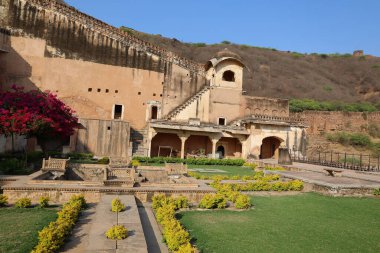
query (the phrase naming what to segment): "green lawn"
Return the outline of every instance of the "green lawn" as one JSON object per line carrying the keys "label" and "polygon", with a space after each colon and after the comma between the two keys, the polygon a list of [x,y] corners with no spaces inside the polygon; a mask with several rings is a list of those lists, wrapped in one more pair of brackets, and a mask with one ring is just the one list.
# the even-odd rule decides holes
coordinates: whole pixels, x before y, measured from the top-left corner
{"label": "green lawn", "polygon": [[32,208],[28,209],[6,208],[0,208],[0,253],[21,253],[30,252],[38,242],[38,231],[39,231],[50,222],[57,218],[57,209],[50,209]]}
{"label": "green lawn", "polygon": [[231,176],[238,175],[242,176],[247,175],[253,175],[254,171],[251,168],[239,166],[230,166],[210,165],[188,165],[189,170],[190,169],[216,169],[224,171],[226,173],[214,172],[213,173],[194,171],[199,174],[208,176],[221,175]]}
{"label": "green lawn", "polygon": [[219,253],[246,252],[347,252],[380,252],[380,203],[379,199],[326,197],[316,194],[303,194],[292,196],[270,197],[254,197],[252,201],[256,209],[242,212],[236,212],[224,210],[218,211],[194,211],[184,212],[179,215],[182,223],[190,232],[198,248],[204,253],[215,252]]}
{"label": "green lawn", "polygon": [[[190,169],[216,169],[224,171],[224,173],[217,172],[211,173],[195,171],[193,172],[199,173],[199,174],[208,176],[221,175],[231,176],[238,175],[242,176],[247,175],[251,175],[255,172],[250,168],[241,166],[237,166],[207,165],[195,165],[192,164],[188,165],[189,170]],[[149,164],[147,165],[143,164],[146,166],[154,166],[163,167],[166,165],[162,164]]]}

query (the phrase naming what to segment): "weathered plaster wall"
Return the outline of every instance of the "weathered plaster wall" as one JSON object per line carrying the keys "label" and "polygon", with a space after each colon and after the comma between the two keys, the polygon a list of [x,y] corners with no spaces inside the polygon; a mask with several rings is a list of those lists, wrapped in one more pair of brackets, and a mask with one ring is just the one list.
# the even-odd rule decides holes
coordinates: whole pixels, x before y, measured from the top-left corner
{"label": "weathered plaster wall", "polygon": [[5,64],[4,69],[5,75],[2,84],[8,87],[14,83],[32,88],[48,89],[54,92],[76,110],[80,117],[89,118],[112,119],[112,109],[114,104],[120,104],[125,106],[123,119],[129,121],[134,129],[141,129],[145,126],[146,118],[140,116],[146,114],[146,102],[151,101],[156,101],[163,104],[161,113],[164,115],[194,94],[205,85],[206,81],[199,65],[138,39],[102,22],[66,6],[58,4],[54,1],[32,0],[10,0],[1,2],[0,9],[5,16],[1,24],[10,29],[12,34],[12,50],[4,59]]}
{"label": "weathered plaster wall", "polygon": [[98,156],[125,157],[128,157],[128,153],[130,130],[128,122],[118,121],[113,121],[84,119],[80,119],[79,122],[81,126],[73,137],[70,144],[74,150],[72,151],[81,152],[88,152],[93,153]]}
{"label": "weathered plaster wall", "polygon": [[265,98],[259,97],[243,96],[242,104],[241,108],[241,112],[240,112],[242,116],[259,115],[264,115],[280,117],[289,117],[289,105],[288,100],[281,99]]}

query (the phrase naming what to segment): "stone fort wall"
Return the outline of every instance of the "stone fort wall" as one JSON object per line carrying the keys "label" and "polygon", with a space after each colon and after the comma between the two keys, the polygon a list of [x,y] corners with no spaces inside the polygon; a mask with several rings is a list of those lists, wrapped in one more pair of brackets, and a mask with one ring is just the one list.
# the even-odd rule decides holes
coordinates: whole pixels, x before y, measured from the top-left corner
{"label": "stone fort wall", "polygon": [[306,111],[301,113],[292,113],[291,116],[297,118],[303,119],[308,127],[306,132],[310,135],[317,135],[323,133],[328,133],[337,131],[358,132],[367,132],[369,124],[377,124],[380,128],[380,112],[373,112],[369,113],[365,112],[341,112],[319,111]]}
{"label": "stone fort wall", "polygon": [[1,0],[0,5],[0,26],[8,29],[11,33],[11,49],[9,53],[1,54],[0,66],[4,74],[0,87],[6,89],[13,84],[22,85],[31,89],[51,90],[72,107],[76,109],[79,117],[85,118],[112,119],[112,108],[114,104],[124,105],[125,110],[123,119],[130,122],[133,129],[140,129],[144,127],[147,102],[156,101],[162,104],[162,114],[164,115],[196,93],[207,84],[203,69],[200,65],[161,48],[143,41],[129,34],[80,12],[73,8],[53,1],[39,0]]}

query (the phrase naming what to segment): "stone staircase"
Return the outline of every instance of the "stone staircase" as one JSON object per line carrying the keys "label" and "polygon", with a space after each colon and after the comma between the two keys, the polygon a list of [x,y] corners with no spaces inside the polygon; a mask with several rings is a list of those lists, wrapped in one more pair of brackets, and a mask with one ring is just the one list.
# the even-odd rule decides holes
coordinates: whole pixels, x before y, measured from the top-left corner
{"label": "stone staircase", "polygon": [[170,112],[165,118],[168,120],[169,120],[176,116],[177,115],[193,103],[197,101],[204,93],[211,89],[211,86],[207,86],[209,85],[206,86],[194,95],[191,97],[185,102]]}
{"label": "stone staircase", "polygon": [[131,152],[130,152],[132,156],[140,156],[144,157],[149,156],[148,151],[147,144],[148,134],[148,130],[149,129],[145,128],[141,130],[135,130],[131,129],[130,141],[131,143]]}

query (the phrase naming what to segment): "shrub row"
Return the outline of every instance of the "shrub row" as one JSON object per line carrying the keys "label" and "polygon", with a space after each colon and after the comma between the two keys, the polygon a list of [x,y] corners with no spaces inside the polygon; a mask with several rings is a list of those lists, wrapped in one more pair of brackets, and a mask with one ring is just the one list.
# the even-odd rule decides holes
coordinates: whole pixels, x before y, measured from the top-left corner
{"label": "shrub row", "polygon": [[244,167],[248,167],[252,169],[253,170],[255,170],[257,168],[257,164],[247,162],[243,164]]}
{"label": "shrub row", "polygon": [[286,169],[282,167],[278,166],[273,167],[269,166],[265,166],[264,169],[270,171],[285,171]]}
{"label": "shrub row", "polygon": [[377,105],[372,104],[367,102],[355,103],[332,102],[322,101],[318,101],[311,99],[292,99],[289,103],[289,108],[291,112],[302,112],[306,110],[325,111],[335,111],[358,112],[373,112],[378,110]]}
{"label": "shrub row", "polygon": [[198,158],[189,158],[185,159],[169,157],[133,157],[133,160],[140,161],[138,162],[147,164],[156,163],[183,163],[197,165],[213,165],[238,166],[242,166],[246,162],[242,159],[220,159]]}
{"label": "shrub row", "polygon": [[[251,182],[244,184],[229,184],[227,185],[231,185],[231,189],[235,191],[300,191],[303,189],[304,185],[302,181],[298,180],[293,180],[285,182],[277,182],[271,183],[267,181],[266,181],[259,180],[255,182]],[[215,182],[211,185],[214,187],[218,185]],[[222,184],[225,185],[227,184]]]}
{"label": "shrub row", "polygon": [[260,171],[259,171],[252,175],[246,175],[242,176],[238,175],[231,176],[223,175],[219,175],[209,176],[194,172],[188,172],[188,175],[197,179],[204,180],[212,180],[216,181],[227,180],[241,180],[245,181],[250,180],[256,180],[271,181],[275,181],[280,179],[279,175],[264,175],[264,172]]}
{"label": "shrub row", "polygon": [[56,221],[52,222],[46,227],[41,230],[38,237],[39,241],[32,253],[52,253],[57,252],[64,243],[65,238],[69,235],[71,231],[77,220],[81,210],[86,206],[86,202],[83,195],[73,195],[70,199],[63,207],[61,211],[58,212],[58,217]]}
{"label": "shrub row", "polygon": [[233,188],[231,184],[221,184],[220,181],[215,181],[210,185],[219,191],[217,193],[223,196],[234,204],[235,208],[242,209],[247,209],[251,207],[252,205],[249,197],[241,193],[237,190]]}
{"label": "shrub row", "polygon": [[186,198],[182,197],[176,198],[168,198],[163,195],[157,195],[153,197],[152,209],[154,209],[156,216],[157,221],[163,226],[163,234],[165,242],[168,246],[169,250],[178,253],[195,253],[196,249],[191,246],[190,241],[190,236],[189,234],[175,217],[175,212],[180,208],[188,206],[188,202]]}
{"label": "shrub row", "polygon": [[[20,208],[27,208],[31,207],[32,203],[30,198],[21,198],[17,200],[15,204],[15,207]],[[50,197],[41,196],[39,200],[39,205],[41,208],[45,208],[49,206]],[[8,197],[4,195],[0,195],[0,207],[4,207],[7,206],[8,202]]]}

